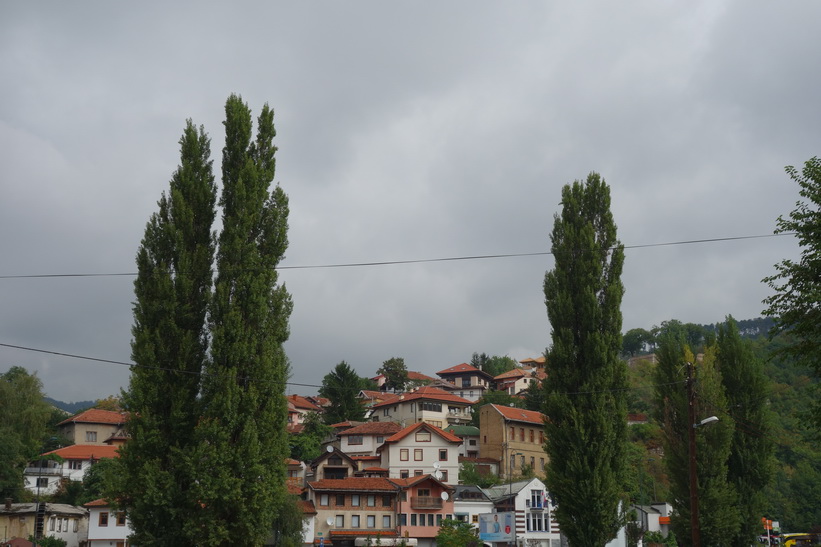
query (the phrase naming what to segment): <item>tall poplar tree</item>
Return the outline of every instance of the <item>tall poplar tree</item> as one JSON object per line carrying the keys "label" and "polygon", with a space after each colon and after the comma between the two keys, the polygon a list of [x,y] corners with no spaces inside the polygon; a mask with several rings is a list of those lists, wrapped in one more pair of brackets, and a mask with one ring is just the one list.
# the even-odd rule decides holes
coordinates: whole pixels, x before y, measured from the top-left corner
{"label": "tall poplar tree", "polygon": [[751,342],[741,338],[737,323],[732,317],[728,317],[726,323],[719,325],[716,346],[716,360],[721,376],[728,403],[729,416],[735,423],[728,463],[728,480],[735,489],[738,499],[737,505],[741,524],[737,533],[730,544],[734,547],[745,547],[755,543],[760,527],[760,520],[766,505],[764,490],[772,478],[774,471],[774,444],[771,439],[772,417],[769,408],[769,382],[763,370],[763,364],[756,355]]}
{"label": "tall poplar tree", "polygon": [[544,382],[548,465],[545,482],[557,502],[556,517],[571,547],[603,546],[615,536],[622,522],[620,503],[624,498],[624,468],[626,460],[626,366],[619,356],[622,346],[622,317],[620,309],[624,289],[620,279],[624,256],[610,208],[610,189],[600,175],[592,172],[584,182],[576,181],[562,189],[562,212],[555,216],[551,239],[556,268],[546,274],[544,284],[545,301],[551,326],[552,344],[547,352],[548,376]]}
{"label": "tall poplar tree", "polygon": [[197,537],[197,545],[260,545],[270,533],[277,513],[288,500],[285,489],[285,458],[288,453],[286,434],[287,406],[284,391],[290,367],[282,345],[289,336],[288,320],[292,307],[290,295],[278,281],[277,265],[283,259],[287,244],[288,198],[279,186],[270,188],[275,175],[274,112],[266,104],[257,119],[256,138],[252,140],[252,121],[250,109],[239,96],[233,95],[226,101],[225,138],[222,167],[223,188],[220,202],[223,212],[217,259],[217,277],[208,321],[212,336],[211,357],[206,364],[201,396],[202,414],[196,428],[199,444],[189,463],[201,472],[191,488],[201,505],[188,531]]}
{"label": "tall poplar tree", "polygon": [[123,403],[130,416],[127,424],[130,440],[120,451],[115,498],[127,508],[134,533],[133,540],[140,545],[194,544],[183,528],[197,501],[190,493],[190,486],[195,478],[186,460],[195,443],[193,434],[199,415],[200,374],[207,355],[208,339],[205,321],[211,294],[214,236],[212,229],[215,214],[216,190],[210,157],[210,140],[201,126],[198,130],[189,119],[180,142],[181,161],[171,180],[169,189],[158,202],[159,210],[149,220],[137,257],[138,274],[134,284],[135,294],[132,357],[137,366],[132,367],[129,388],[123,395]]}
{"label": "tall poplar tree", "polygon": [[689,468],[689,432],[694,424],[690,422],[687,389],[687,363],[694,363],[696,406],[696,422],[714,414],[719,417],[719,421],[696,429],[697,479],[699,508],[698,523],[702,545],[728,545],[730,540],[738,531],[740,521],[736,506],[737,496],[728,479],[728,467],[733,431],[733,421],[726,418],[727,406],[720,374],[716,366],[715,346],[708,348],[698,363],[686,342],[686,332],[682,325],[676,322],[663,329],[658,338],[657,363],[655,379],[656,391],[655,419],[662,425],[665,466],[670,480],[671,504],[675,508],[670,522],[677,538],[685,545],[692,545],[691,522],[691,496]]}

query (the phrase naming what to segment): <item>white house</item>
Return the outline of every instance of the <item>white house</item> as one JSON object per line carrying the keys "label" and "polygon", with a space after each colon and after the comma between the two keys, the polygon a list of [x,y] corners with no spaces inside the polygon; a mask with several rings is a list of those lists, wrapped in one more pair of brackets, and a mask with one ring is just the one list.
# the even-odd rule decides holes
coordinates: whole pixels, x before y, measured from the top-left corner
{"label": "white house", "polygon": [[[86,470],[97,461],[103,458],[116,458],[118,447],[110,445],[73,445],[48,452],[42,455],[40,460],[33,462],[24,471],[24,485],[30,492],[44,494],[55,494],[62,480],[82,481]],[[47,458],[52,455],[61,457],[62,462],[55,461]]]}
{"label": "white house", "polygon": [[361,425],[350,428],[340,432],[337,435],[340,450],[350,456],[376,456],[377,450],[387,439],[401,430],[402,426],[394,422],[368,422]]}
{"label": "white house", "polygon": [[557,523],[553,517],[554,508],[550,501],[545,485],[540,479],[532,479],[495,486],[484,490],[487,495],[494,503],[497,512],[504,512],[515,511],[515,529],[516,545],[526,545],[530,547],[549,547],[560,544],[560,531]]}
{"label": "white house", "polygon": [[460,521],[470,523],[473,527],[478,529],[479,517],[480,514],[493,512],[494,504],[483,490],[477,486],[473,485],[456,485],[454,495],[454,518]]}
{"label": "white house", "polygon": [[444,428],[451,424],[467,424],[471,418],[471,401],[436,388],[424,386],[412,392],[401,394],[396,398],[384,401],[373,406],[371,420],[380,422],[391,421],[398,423],[404,427],[423,421],[440,428]]}
{"label": "white house", "polygon": [[457,390],[454,393],[465,399],[475,402],[482,398],[485,392],[491,388],[493,380],[491,375],[473,366],[466,363],[461,364],[436,372],[442,379],[450,384]]}
{"label": "white house", "polygon": [[103,498],[84,504],[89,511],[88,538],[88,547],[106,546],[119,547],[128,547],[128,536],[132,533],[125,512],[114,510]]}
{"label": "white house", "polygon": [[36,503],[12,503],[7,500],[4,505],[0,506],[0,543],[7,541],[14,537],[27,538],[35,534],[39,523],[43,536],[65,540],[67,547],[79,547],[86,537],[88,525],[87,511],[81,507],[66,504],[46,503],[40,503],[40,512]]}
{"label": "white house", "polygon": [[462,442],[460,438],[439,428],[424,422],[419,422],[403,429],[386,439],[378,451],[381,457],[381,467],[388,469],[389,478],[406,478],[431,474],[444,484],[454,484],[458,483],[459,463],[459,447]]}

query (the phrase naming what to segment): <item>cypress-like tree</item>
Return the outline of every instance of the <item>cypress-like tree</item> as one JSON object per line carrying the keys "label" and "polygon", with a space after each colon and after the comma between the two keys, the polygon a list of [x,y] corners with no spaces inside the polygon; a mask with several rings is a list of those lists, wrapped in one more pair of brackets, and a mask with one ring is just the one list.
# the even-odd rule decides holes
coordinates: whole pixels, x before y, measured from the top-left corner
{"label": "cypress-like tree", "polygon": [[134,532],[133,540],[140,545],[172,545],[193,544],[193,539],[185,534],[184,525],[197,504],[189,492],[194,476],[185,458],[194,446],[193,432],[199,417],[198,397],[201,371],[206,358],[208,341],[205,320],[211,293],[214,238],[212,227],[215,215],[216,190],[210,157],[210,140],[201,126],[198,130],[189,119],[180,141],[181,161],[170,182],[170,189],[158,201],[159,209],[149,220],[137,257],[138,274],[134,284],[135,294],[132,357],[137,366],[132,367],[129,388],[123,394],[124,405],[130,416],[127,426],[131,439],[120,451],[116,485],[111,495],[127,509]]}
{"label": "cypress-like tree", "polygon": [[577,181],[562,188],[562,213],[555,216],[551,239],[556,268],[546,274],[544,284],[545,301],[551,326],[552,344],[547,353],[548,377],[544,382],[548,465],[545,482],[557,502],[556,518],[572,547],[602,546],[615,536],[622,522],[620,503],[624,497],[624,468],[626,460],[626,366],[619,356],[622,346],[622,317],[620,309],[624,289],[620,279],[624,256],[610,208],[610,189],[598,174],[592,172],[585,182]]}
{"label": "cypress-like tree", "polygon": [[763,365],[756,355],[750,342],[741,338],[736,321],[728,316],[726,323],[718,327],[716,359],[727,398],[729,415],[735,424],[728,464],[728,479],[738,495],[738,508],[741,526],[730,544],[734,547],[745,547],[755,543],[760,527],[760,519],[764,512],[765,505],[764,490],[772,478],[774,471],[774,445],[770,435],[772,419],[768,404],[769,384],[763,370]]}
{"label": "cypress-like tree", "polygon": [[329,373],[323,379],[322,386],[319,390],[319,395],[329,399],[331,403],[324,413],[323,417],[326,424],[334,424],[348,420],[355,421],[364,421],[366,411],[358,397],[359,391],[368,387],[372,383],[367,379],[360,377],[352,367],[343,360]]}
{"label": "cypress-like tree", "polygon": [[696,429],[697,477],[699,508],[698,523],[702,545],[725,545],[737,533],[739,524],[735,490],[728,481],[728,462],[733,431],[732,420],[726,419],[727,405],[720,374],[715,365],[715,347],[708,348],[700,362],[696,362],[695,358],[686,342],[686,331],[681,324],[671,324],[659,334],[657,351],[658,363],[655,376],[656,392],[655,418],[662,426],[666,469],[670,479],[671,503],[674,509],[671,524],[677,538],[686,545],[692,545],[691,522],[691,497],[689,467],[689,432],[693,425],[689,416],[687,387],[687,363],[694,363],[696,406],[696,421],[715,414],[720,417],[719,421]]}
{"label": "cypress-like tree", "polygon": [[223,187],[220,203],[223,209],[222,224],[217,255],[217,277],[208,320],[212,335],[211,358],[206,364],[201,396],[202,414],[195,431],[200,444],[190,458],[190,465],[199,471],[197,480],[191,486],[200,506],[188,530],[198,545],[260,545],[269,535],[276,515],[289,500],[285,490],[285,458],[288,453],[286,434],[287,406],[284,391],[290,367],[282,345],[289,336],[288,320],[293,305],[285,286],[278,283],[277,265],[283,259],[287,244],[288,199],[280,186],[271,187],[275,172],[275,157],[273,112],[266,104],[257,120],[256,137],[253,141],[251,111],[239,96],[233,95],[226,102],[225,139],[222,167]]}

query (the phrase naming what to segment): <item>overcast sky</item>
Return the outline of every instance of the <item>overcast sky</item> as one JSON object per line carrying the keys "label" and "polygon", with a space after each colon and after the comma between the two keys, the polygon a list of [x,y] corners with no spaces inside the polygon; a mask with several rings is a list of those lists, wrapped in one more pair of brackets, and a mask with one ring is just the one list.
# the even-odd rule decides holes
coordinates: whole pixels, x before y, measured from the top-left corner
{"label": "overcast sky", "polygon": [[[131,273],[144,228],[179,161],[178,143],[187,117],[206,127],[219,174],[224,99],[239,92],[256,115],[266,101],[274,108],[278,147],[276,179],[290,197],[290,245],[283,267],[546,252],[562,186],[597,170],[609,182],[620,240],[628,246],[772,234],[777,217],[793,209],[799,191],[783,170],[819,154],[821,3],[812,0],[778,3],[766,1],[470,2],[137,2],[3,2],[0,6],[0,275]],[[539,256],[365,267],[282,270],[295,304],[287,350],[294,368],[290,393],[313,394],[325,374],[344,359],[362,375],[372,375],[386,358],[403,356],[409,369],[429,374],[469,360],[474,351],[523,359],[540,355],[551,342],[541,283],[553,257]],[[792,236],[627,249],[625,267],[624,329],[654,326],[667,319],[704,323],[760,317],[773,264],[798,252]],[[0,278],[0,344],[119,361],[130,360],[133,275],[90,277]],[[49,396],[67,401],[102,398],[128,385],[128,367],[0,346],[0,373],[17,364],[37,372]]]}

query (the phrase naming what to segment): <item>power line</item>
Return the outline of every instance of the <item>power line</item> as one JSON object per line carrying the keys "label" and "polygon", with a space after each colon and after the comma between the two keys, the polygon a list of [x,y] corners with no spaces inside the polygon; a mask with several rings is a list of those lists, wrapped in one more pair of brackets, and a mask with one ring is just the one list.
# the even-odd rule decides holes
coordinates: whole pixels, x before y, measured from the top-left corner
{"label": "power line", "polygon": [[[309,265],[279,266],[275,270],[333,269],[338,268],[366,267],[428,263],[466,261],[515,258],[552,255],[552,251],[544,251],[540,252],[492,254],[433,258],[343,263],[336,263]],[[714,238],[631,245],[622,246],[626,250],[687,245],[779,237],[783,236],[796,235],[794,231],[783,233]],[[81,273],[0,275],[0,279],[33,279],[105,277],[137,277],[137,272],[115,272],[113,273]]]}

